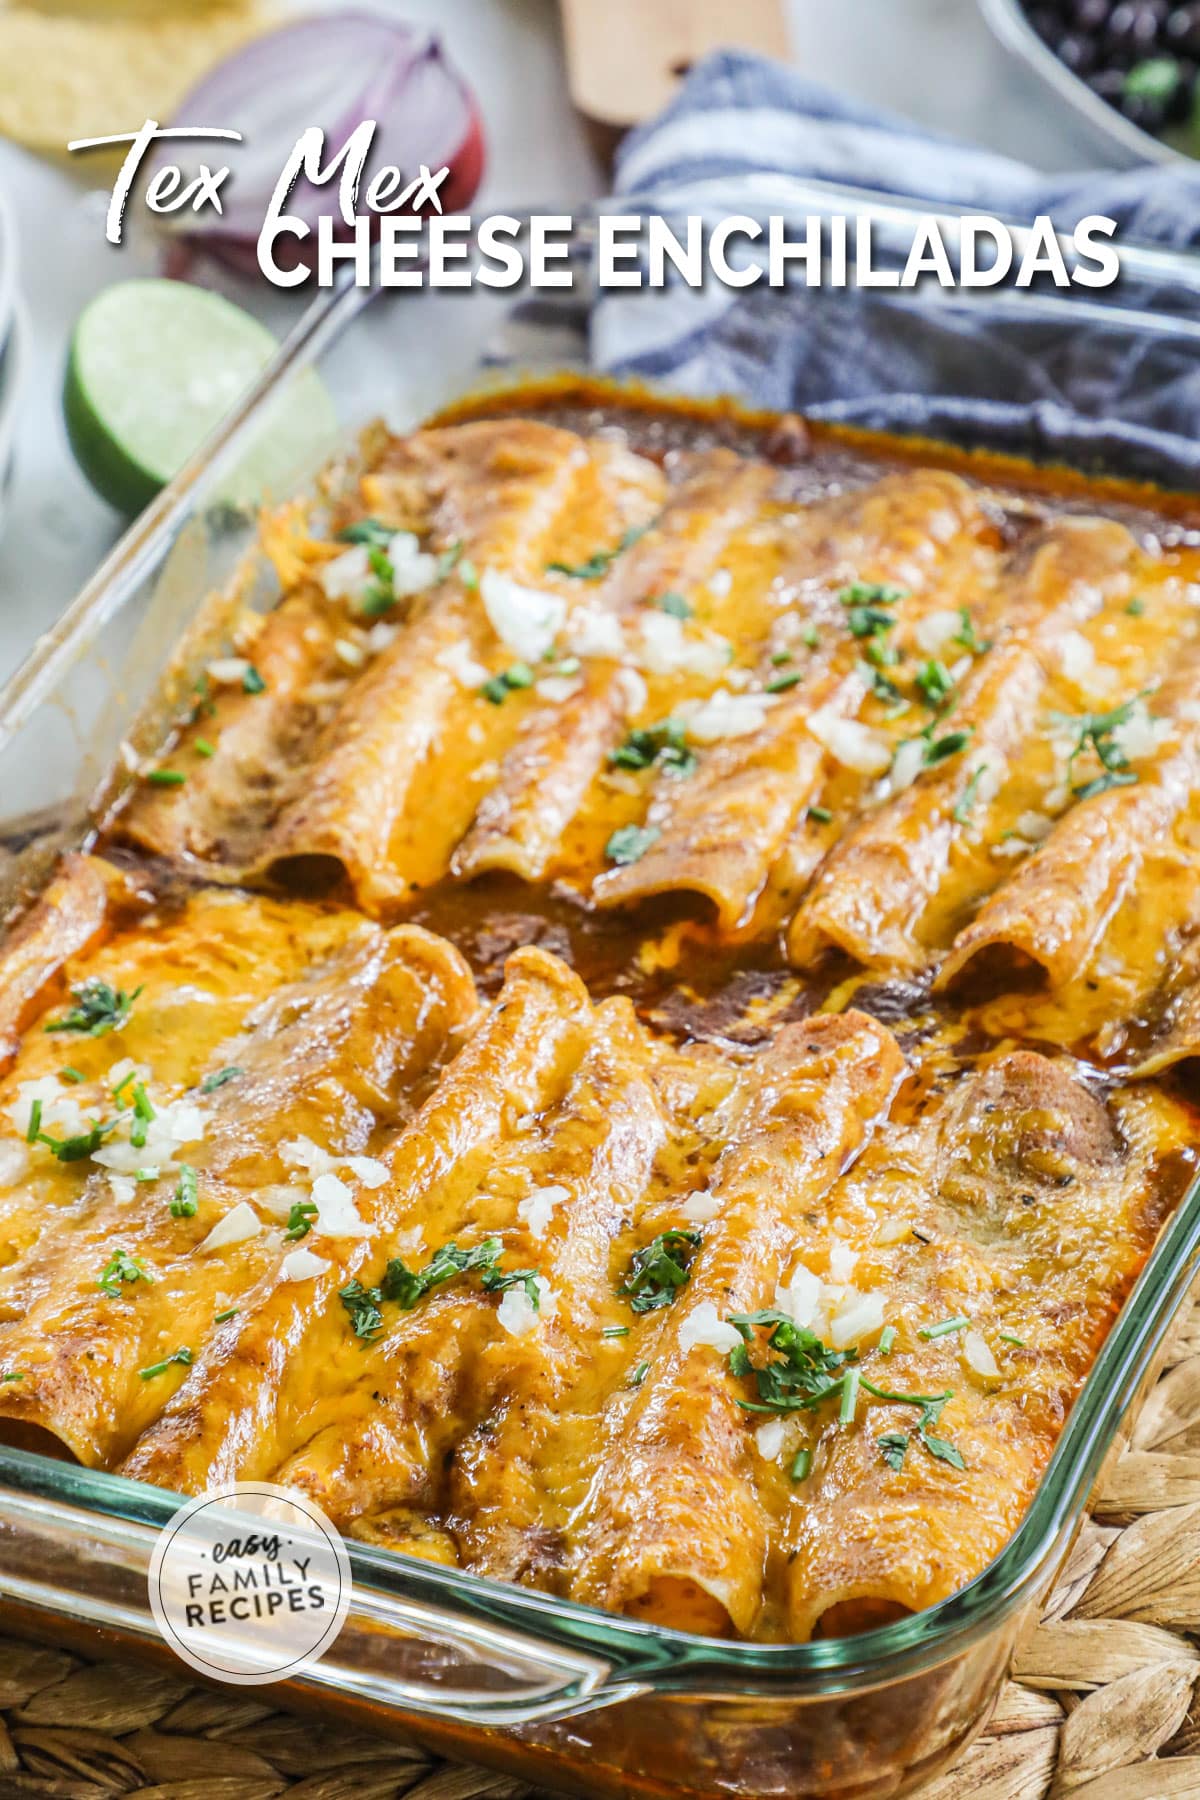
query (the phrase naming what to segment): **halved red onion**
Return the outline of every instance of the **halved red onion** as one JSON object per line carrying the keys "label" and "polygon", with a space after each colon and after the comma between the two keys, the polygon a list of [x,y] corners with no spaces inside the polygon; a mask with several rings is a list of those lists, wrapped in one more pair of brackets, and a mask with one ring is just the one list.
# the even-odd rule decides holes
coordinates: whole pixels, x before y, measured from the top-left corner
{"label": "halved red onion", "polygon": [[[360,123],[373,118],[378,123],[359,202],[373,172],[394,163],[410,181],[423,164],[434,172],[448,166],[450,174],[438,193],[444,213],[467,208],[482,178],[485,154],[481,120],[472,90],[446,56],[437,35],[368,11],[349,11],[301,20],[265,34],[230,55],[206,75],[182,100],[172,124],[238,129],[242,144],[171,139],[157,145],[151,170],[175,162],[190,180],[202,164],[228,163],[232,173],[221,189],[223,212],[186,210],[162,216],[159,222],[171,232],[240,266],[256,267],[255,245],[278,178],[299,135],[313,125],[324,129],[326,164]],[[286,210],[313,227],[321,213],[337,214],[337,180],[317,189],[302,176],[293,189]],[[285,237],[275,247],[280,262],[286,246],[296,241]]]}

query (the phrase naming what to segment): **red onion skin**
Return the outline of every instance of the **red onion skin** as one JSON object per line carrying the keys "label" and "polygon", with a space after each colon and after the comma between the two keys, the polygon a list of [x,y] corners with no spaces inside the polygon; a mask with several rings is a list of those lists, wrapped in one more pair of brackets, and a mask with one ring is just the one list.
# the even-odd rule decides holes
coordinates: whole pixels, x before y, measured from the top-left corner
{"label": "red onion skin", "polygon": [[[231,126],[246,132],[247,146],[232,146],[224,214],[184,212],[158,219],[173,241],[164,258],[169,273],[184,276],[195,252],[209,253],[240,272],[258,275],[257,240],[273,188],[300,133],[315,123],[326,130],[325,161],[335,154],[363,118],[375,118],[378,126],[359,200],[374,170],[394,162],[408,181],[418,174],[418,164],[450,170],[438,196],[443,214],[465,213],[482,179],[487,158],[482,122],[473,92],[445,56],[438,39],[367,12],[350,12],[298,21],[251,42],[208,73],[183,101],[176,116],[179,123]],[[281,132],[274,116],[270,124],[279,141],[266,143],[262,131],[255,137],[250,115],[272,70],[270,101],[276,110],[288,68],[298,72],[298,85],[312,85],[315,59],[332,29],[343,60],[357,33],[376,71],[364,84],[361,100],[349,112],[342,106],[335,121],[300,115]],[[338,212],[337,178],[319,189],[301,177],[289,198],[285,211],[310,226],[310,238],[281,234],[273,246],[273,256],[282,269],[312,262],[316,218],[330,213],[338,239],[352,235]],[[416,127],[394,116],[408,94],[419,114],[445,102],[451,125],[436,118],[419,119]],[[182,161],[192,148],[170,140],[157,146],[147,179],[166,162]],[[258,193],[243,167],[240,196],[238,156],[252,141],[259,160]],[[427,205],[398,209],[401,216],[434,210]],[[320,109],[320,100],[300,99],[297,107]]]}

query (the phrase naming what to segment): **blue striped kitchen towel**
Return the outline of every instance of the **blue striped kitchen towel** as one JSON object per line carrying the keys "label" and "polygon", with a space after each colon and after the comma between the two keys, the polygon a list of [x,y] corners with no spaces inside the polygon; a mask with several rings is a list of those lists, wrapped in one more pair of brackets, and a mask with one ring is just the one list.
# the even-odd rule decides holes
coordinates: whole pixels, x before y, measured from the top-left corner
{"label": "blue striped kitchen towel", "polygon": [[[1111,467],[1182,486],[1200,479],[1200,262],[1195,281],[1134,281],[1125,270],[1110,290],[1083,290],[1047,307],[1046,290],[974,289],[953,300],[928,283],[901,296],[884,289],[807,287],[801,274],[784,289],[669,286],[658,290],[609,289],[599,295],[591,317],[591,355],[596,366],[695,393],[728,392],[754,404],[887,429],[913,431],[1096,467]],[[615,180],[622,211],[715,212],[708,183],[723,177],[721,212],[788,212],[788,203],[762,199],[762,174],[817,180],[1025,221],[1046,212],[1067,232],[1087,213],[1114,217],[1120,241],[1184,248],[1200,243],[1200,169],[1186,165],[1049,177],[1008,158],[922,130],[822,88],[789,68],[747,54],[721,51],[699,63],[664,114],[625,140]],[[1171,336],[1156,335],[1121,315],[1129,310],[1179,321]]]}

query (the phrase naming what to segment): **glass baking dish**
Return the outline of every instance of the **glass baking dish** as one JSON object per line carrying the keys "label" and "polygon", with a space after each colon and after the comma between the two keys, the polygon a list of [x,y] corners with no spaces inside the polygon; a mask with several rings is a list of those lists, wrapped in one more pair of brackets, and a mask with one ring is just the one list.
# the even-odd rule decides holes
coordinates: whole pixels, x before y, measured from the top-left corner
{"label": "glass baking dish", "polygon": [[[729,1643],[661,1629],[363,1545],[349,1545],[355,1590],[348,1622],[332,1650],[308,1676],[273,1690],[283,1704],[352,1717],[360,1726],[400,1733],[440,1754],[488,1763],[547,1785],[595,1795],[784,1795],[813,1800],[904,1794],[946,1766],[985,1723],[1019,1634],[1037,1615],[1107,1458],[1118,1455],[1140,1397],[1157,1374],[1173,1315],[1200,1268],[1200,1183],[1171,1216],[1074,1406],[1027,1517],[1003,1553],[966,1589],[927,1611],[852,1638],[788,1646]],[[131,528],[53,632],[43,639],[0,697],[0,913],[40,880],[59,847],[80,841],[128,741],[151,746],[221,609],[203,602],[239,567],[252,533],[221,499],[223,476],[253,426],[297,371],[319,360],[348,434],[378,412],[406,427],[479,380],[511,325],[511,303],[482,289],[375,301],[348,286],[319,297],[258,383],[176,481]],[[160,1490],[16,1449],[0,1450],[0,1594],[5,1629],[93,1647],[99,1642],[169,1661],[151,1614],[146,1581],[155,1536],[178,1502]],[[1094,356],[1137,345],[1165,357],[1193,354],[1200,326],[1160,302],[1165,287],[1195,290],[1190,258],[1150,249],[1130,252],[1126,267],[1155,284],[1160,310],[1035,292],[879,296],[879,332],[932,333],[948,343],[965,306],[999,338],[1011,327],[1049,346],[1087,330]],[[912,224],[912,208],[867,195],[760,179],[709,185],[701,204],[713,212],[871,212],[883,238]],[[579,310],[575,295],[567,305],[537,301],[520,321],[523,360],[559,368]],[[1186,497],[1170,498],[1176,530],[1200,520]],[[579,255],[586,259],[592,223],[576,219]],[[820,390],[810,399],[837,414],[839,397]],[[996,357],[996,399],[1003,400],[1004,358]]]}

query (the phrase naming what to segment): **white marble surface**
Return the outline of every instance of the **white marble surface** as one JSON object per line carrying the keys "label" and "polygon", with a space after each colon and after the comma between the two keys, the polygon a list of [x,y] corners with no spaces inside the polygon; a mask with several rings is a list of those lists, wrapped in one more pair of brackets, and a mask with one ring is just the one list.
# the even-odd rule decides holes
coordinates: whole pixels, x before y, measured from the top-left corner
{"label": "white marble surface", "polygon": [[[31,322],[29,363],[20,424],[15,489],[0,552],[0,680],[70,600],[120,530],[120,521],[92,494],[72,463],[58,409],[61,374],[70,327],[88,298],[111,280],[154,271],[153,251],[144,241],[113,249],[103,241],[104,197],[90,186],[86,169],[66,170],[0,141],[0,185],[17,219],[21,287]],[[1056,169],[1077,165],[1088,153],[1072,126],[991,39],[971,0],[790,0],[795,58],[807,73],[930,124]],[[435,24],[479,95],[489,137],[489,173],[475,210],[489,211],[541,202],[564,205],[600,192],[601,180],[566,96],[554,0],[391,0],[397,14]],[[373,309],[369,330],[338,358],[346,389],[369,397],[383,357],[402,359],[416,398],[436,391],[447,361],[468,363],[486,311],[473,305],[469,319],[457,297],[439,296],[440,304],[386,300]],[[294,316],[296,303],[259,282],[228,290],[279,330]]]}

